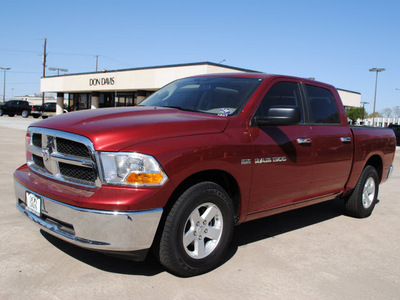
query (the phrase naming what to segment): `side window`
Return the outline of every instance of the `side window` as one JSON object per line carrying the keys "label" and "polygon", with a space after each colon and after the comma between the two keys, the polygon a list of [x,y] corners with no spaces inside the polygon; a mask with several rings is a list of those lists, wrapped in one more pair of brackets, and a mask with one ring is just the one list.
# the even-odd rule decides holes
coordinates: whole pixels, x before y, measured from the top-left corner
{"label": "side window", "polygon": [[324,88],[309,85],[305,85],[307,91],[309,104],[311,111],[311,122],[314,123],[337,124],[341,123],[339,112],[335,101],[334,97],[330,91]]}
{"label": "side window", "polygon": [[303,116],[301,100],[299,87],[298,83],[292,82],[278,82],[272,86],[264,97],[255,115],[255,116],[262,117],[267,115],[268,111],[271,107],[284,107],[286,106],[291,107],[295,107],[299,108],[301,115],[301,123],[303,123]]}

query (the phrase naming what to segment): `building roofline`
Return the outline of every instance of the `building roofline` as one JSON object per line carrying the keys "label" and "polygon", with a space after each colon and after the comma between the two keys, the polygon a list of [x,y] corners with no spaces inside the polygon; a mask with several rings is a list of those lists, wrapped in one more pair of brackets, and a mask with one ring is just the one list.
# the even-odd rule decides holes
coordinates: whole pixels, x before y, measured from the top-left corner
{"label": "building roofline", "polygon": [[195,66],[203,65],[207,65],[225,68],[244,72],[255,73],[261,73],[263,72],[248,69],[235,67],[206,61],[204,62],[189,63],[168,65],[152,66],[135,68],[119,69],[109,70],[103,71],[91,72],[75,73],[58,75],[54,75],[43,77],[41,78],[63,77],[90,74],[103,74],[111,72],[120,72],[133,71],[153,69],[158,69],[178,67]]}
{"label": "building roofline", "polygon": [[337,88],[337,90],[344,91],[344,92],[348,92],[361,95],[361,93],[359,92],[348,90],[340,88]]}

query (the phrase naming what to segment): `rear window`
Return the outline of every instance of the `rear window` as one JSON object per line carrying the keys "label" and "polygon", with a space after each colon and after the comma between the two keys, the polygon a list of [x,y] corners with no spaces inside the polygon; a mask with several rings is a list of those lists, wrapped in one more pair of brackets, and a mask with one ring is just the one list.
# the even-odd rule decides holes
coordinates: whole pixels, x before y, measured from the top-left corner
{"label": "rear window", "polygon": [[305,85],[307,91],[309,104],[311,111],[311,117],[312,123],[333,124],[340,124],[341,122],[339,113],[334,96],[332,94],[328,89],[323,88],[309,85]]}

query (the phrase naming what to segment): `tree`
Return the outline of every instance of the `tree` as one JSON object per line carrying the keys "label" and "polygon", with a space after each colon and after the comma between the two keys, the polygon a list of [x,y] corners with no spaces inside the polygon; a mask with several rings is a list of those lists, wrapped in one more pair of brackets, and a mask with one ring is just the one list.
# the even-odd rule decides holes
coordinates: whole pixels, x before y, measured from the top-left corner
{"label": "tree", "polygon": [[347,116],[354,124],[357,120],[358,119],[364,119],[366,114],[365,109],[361,107],[347,107],[345,108]]}
{"label": "tree", "polygon": [[393,108],[392,111],[392,112],[394,116],[395,117],[399,118],[400,116],[400,107],[398,106],[397,106]]}
{"label": "tree", "polygon": [[392,111],[390,108],[386,108],[382,110],[382,115],[387,118],[391,117]]}
{"label": "tree", "polygon": [[368,114],[368,118],[374,118],[372,117],[376,118],[380,118],[383,116],[378,112],[374,112],[376,113],[373,113],[369,115]]}

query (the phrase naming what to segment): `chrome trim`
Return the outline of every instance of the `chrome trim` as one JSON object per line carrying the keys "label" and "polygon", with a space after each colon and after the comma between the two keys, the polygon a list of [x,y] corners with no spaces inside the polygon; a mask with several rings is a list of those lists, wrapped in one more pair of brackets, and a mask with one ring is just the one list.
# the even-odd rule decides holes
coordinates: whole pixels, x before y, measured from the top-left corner
{"label": "chrome trim", "polygon": [[351,137],[341,137],[340,139],[342,143],[351,143]]}
{"label": "chrome trim", "polygon": [[[43,196],[28,189],[23,186],[16,181],[14,181],[15,192],[18,210],[34,222],[43,230],[61,239],[81,247],[95,250],[128,252],[147,249],[151,247],[163,210],[162,208],[143,211],[111,211],[88,209],[78,207],[65,204]],[[24,208],[21,202],[25,204],[25,198],[26,192],[30,192],[42,198],[42,213],[40,217],[30,212]],[[72,226],[73,230],[63,230],[62,227],[47,220],[53,219]]]}
{"label": "chrome trim", "polygon": [[387,174],[387,179],[389,179],[389,178],[392,174],[394,167],[392,164],[389,169],[388,176]]}
{"label": "chrome trim", "polygon": [[[46,176],[60,181],[88,187],[101,187],[102,178],[99,166],[99,159],[92,142],[87,138],[83,136],[66,132],[50,129],[35,127],[29,127],[26,134],[30,136],[30,141],[26,146],[26,150],[42,158],[44,163],[44,169],[35,165],[32,157],[26,161],[28,166],[34,171]],[[72,165],[90,168],[92,168],[94,173],[94,185],[90,182],[61,175],[59,165],[60,162]],[[90,160],[83,157],[67,155],[57,152],[57,138],[61,138],[82,144],[86,146],[90,156]],[[33,144],[33,134],[41,134],[41,147],[38,147]]]}
{"label": "chrome trim", "polygon": [[309,138],[298,138],[297,141],[298,144],[311,144],[311,139]]}

